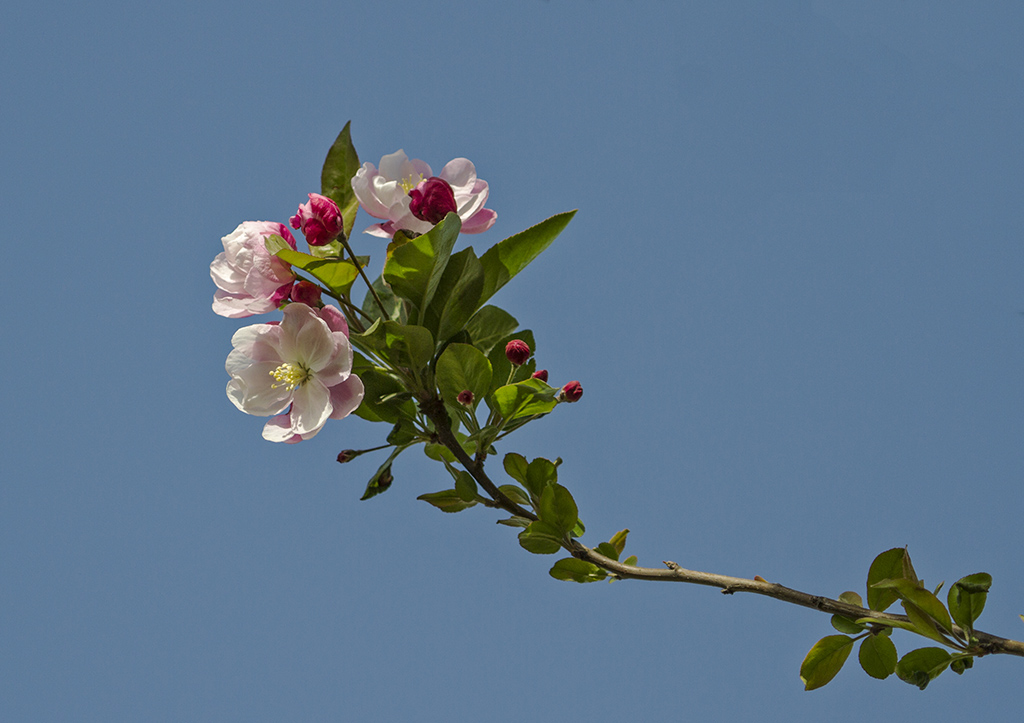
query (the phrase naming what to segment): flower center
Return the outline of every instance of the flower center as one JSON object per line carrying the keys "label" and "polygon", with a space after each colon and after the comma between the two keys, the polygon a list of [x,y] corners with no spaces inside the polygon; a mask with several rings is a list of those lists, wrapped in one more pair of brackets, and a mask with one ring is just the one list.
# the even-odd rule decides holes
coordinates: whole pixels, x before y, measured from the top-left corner
{"label": "flower center", "polygon": [[410,191],[414,189],[424,178],[422,174],[418,174],[415,178],[409,176],[402,179],[399,183],[405,194],[408,195]]}
{"label": "flower center", "polygon": [[280,384],[271,384],[272,388],[277,388],[280,386],[286,386],[287,390],[292,391],[306,382],[312,375],[311,371],[300,365],[286,362],[269,373]]}

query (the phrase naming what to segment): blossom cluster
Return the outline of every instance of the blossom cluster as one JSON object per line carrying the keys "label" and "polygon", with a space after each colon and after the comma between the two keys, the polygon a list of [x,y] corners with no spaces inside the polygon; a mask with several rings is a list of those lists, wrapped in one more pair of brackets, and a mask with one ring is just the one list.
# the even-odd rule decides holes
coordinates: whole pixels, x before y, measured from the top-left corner
{"label": "blossom cluster", "polygon": [[[267,241],[276,236],[297,251],[296,240],[284,223],[247,220],[222,239],[223,250],[210,265],[211,278],[216,286],[212,308],[216,314],[230,318],[242,318],[282,310],[284,319],[242,327],[232,336],[232,348],[225,365],[228,374],[227,397],[246,414],[269,417],[262,434],[269,441],[293,443],[314,437],[329,419],[342,419],[357,409],[365,395],[362,381],[353,372],[353,353],[346,318],[339,308],[321,303],[322,288],[298,276],[292,266],[267,250]],[[368,234],[389,238],[400,229],[424,234],[452,211],[461,216],[463,233],[481,233],[495,224],[496,212],[485,207],[489,184],[477,177],[475,166],[465,158],[452,159],[436,177],[424,161],[408,158],[402,150],[382,157],[379,168],[365,162],[350,183],[361,208],[382,222],[365,229]],[[301,231],[311,250],[344,238],[344,219],[336,202],[327,196],[312,192],[289,220],[292,229]]]}

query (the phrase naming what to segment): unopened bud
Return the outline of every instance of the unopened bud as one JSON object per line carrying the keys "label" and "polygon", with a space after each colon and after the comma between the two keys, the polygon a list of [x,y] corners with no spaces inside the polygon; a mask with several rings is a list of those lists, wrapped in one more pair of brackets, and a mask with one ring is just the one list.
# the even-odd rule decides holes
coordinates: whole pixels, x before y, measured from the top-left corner
{"label": "unopened bud", "polygon": [[410,210],[415,217],[432,224],[437,224],[450,212],[457,212],[457,206],[453,190],[450,184],[442,178],[436,177],[431,177],[419,183],[414,189],[409,191],[410,203]]}
{"label": "unopened bud", "polygon": [[310,246],[320,246],[325,245],[333,241],[343,233],[343,219],[337,204],[331,199],[320,194],[310,193],[308,203],[300,205],[296,215],[292,216],[290,220],[292,228],[301,230]]}
{"label": "unopened bud", "polygon": [[295,283],[291,291],[291,300],[294,302],[302,303],[314,308],[320,306],[321,292],[319,287],[315,284],[306,280],[302,280]]}
{"label": "unopened bud", "polygon": [[532,374],[532,378],[538,379],[546,383],[548,380],[548,372],[545,368],[537,371]]}
{"label": "unopened bud", "polygon": [[524,342],[515,338],[507,344],[505,351],[507,359],[515,366],[522,366],[529,360],[531,353],[529,346]]}
{"label": "unopened bud", "polygon": [[465,406],[471,406],[474,400],[474,396],[470,390],[464,390],[457,395],[457,401],[461,404]]}
{"label": "unopened bud", "polygon": [[562,389],[562,396],[565,401],[570,402],[576,402],[582,397],[583,391],[581,383],[575,380],[566,384]]}
{"label": "unopened bud", "polygon": [[349,462],[357,457],[361,453],[356,450],[350,449],[346,449],[339,453],[337,457],[337,461],[343,464]]}

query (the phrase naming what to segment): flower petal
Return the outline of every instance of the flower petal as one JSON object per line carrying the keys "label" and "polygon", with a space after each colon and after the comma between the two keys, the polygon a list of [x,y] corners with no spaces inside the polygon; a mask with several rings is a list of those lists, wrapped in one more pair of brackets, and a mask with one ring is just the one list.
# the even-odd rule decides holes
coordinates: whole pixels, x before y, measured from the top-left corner
{"label": "flower petal", "polygon": [[293,432],[304,436],[318,431],[325,424],[331,413],[332,409],[329,390],[315,378],[309,380],[294,391],[291,413],[290,412]]}

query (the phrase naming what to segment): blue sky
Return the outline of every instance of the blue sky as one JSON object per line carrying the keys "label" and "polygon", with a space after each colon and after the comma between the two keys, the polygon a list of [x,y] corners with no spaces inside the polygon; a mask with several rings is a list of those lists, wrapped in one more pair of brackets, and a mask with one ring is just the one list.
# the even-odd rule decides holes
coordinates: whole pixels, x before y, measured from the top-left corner
{"label": "blue sky", "polygon": [[[585,398],[521,432],[500,450],[565,459],[559,479],[574,492],[592,545],[625,527],[642,565],[671,559],[689,568],[767,579],[830,597],[862,586],[872,557],[905,544],[928,585],[987,570],[996,579],[980,628],[1012,638],[1024,638],[1021,555],[1024,389],[1024,140],[1024,10],[1019,3],[551,2],[483,3],[112,3],[21,5],[0,10],[0,205],[10,226],[2,362],[8,396],[0,503],[0,696],[5,719],[20,721],[255,720],[622,720],[862,720],[870,716],[1006,719],[1016,707],[1021,661],[983,658],[962,678],[946,673],[924,693],[897,681],[874,682],[852,665],[824,690],[803,693],[797,669],[809,646],[831,631],[827,617],[764,599],[678,585],[557,583],[546,574],[553,559],[527,554],[486,509],[445,516],[414,498],[449,485],[444,471],[415,451],[400,458],[391,491],[366,503],[357,500],[377,459],[337,466],[337,451],[380,444],[387,430],[350,418],[296,447],[263,442],[261,420],[240,414],[224,396],[224,363],[237,322],[213,316],[208,267],[224,236],[243,220],[285,220],[317,185],[323,155],[347,119],[362,161],[401,149],[435,166],[465,155],[489,183],[497,226],[469,242],[480,250],[558,211],[580,209],[556,244],[495,298],[537,336],[539,357],[554,381],[582,380]],[[381,258],[380,241],[357,235],[357,250]]]}

